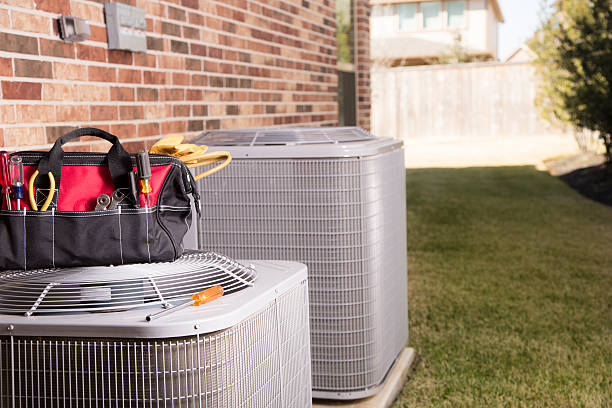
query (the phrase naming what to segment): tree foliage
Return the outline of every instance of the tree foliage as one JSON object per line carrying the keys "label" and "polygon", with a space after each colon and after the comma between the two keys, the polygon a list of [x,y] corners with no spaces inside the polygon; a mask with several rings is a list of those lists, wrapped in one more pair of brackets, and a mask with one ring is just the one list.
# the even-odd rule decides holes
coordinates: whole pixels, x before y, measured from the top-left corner
{"label": "tree foliage", "polygon": [[537,73],[540,79],[536,103],[545,117],[550,120],[559,120],[578,129],[587,129],[598,132],[605,145],[608,159],[612,159],[612,2],[608,0],[556,0],[540,28],[529,44],[537,56],[535,62]]}

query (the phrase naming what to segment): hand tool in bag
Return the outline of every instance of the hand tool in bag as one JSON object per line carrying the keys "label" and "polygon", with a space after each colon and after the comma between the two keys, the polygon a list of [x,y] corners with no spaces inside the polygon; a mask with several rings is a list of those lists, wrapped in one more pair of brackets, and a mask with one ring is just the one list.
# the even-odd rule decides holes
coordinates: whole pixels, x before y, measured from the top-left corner
{"label": "hand tool in bag", "polygon": [[13,193],[13,197],[16,202],[16,210],[21,210],[21,201],[24,197],[23,190],[24,178],[22,158],[19,156],[13,156],[10,160],[10,169],[12,189]]}
{"label": "hand tool in bag", "polygon": [[129,176],[130,197],[136,207],[139,207],[139,196],[138,189],[137,172],[135,171],[130,171],[128,176]]}
{"label": "hand tool in bag", "polygon": [[[39,211],[38,205],[37,205],[35,197],[35,183],[36,179],[40,172],[37,169],[30,178],[28,186],[28,192],[31,209],[35,211]],[[41,208],[40,209],[41,212],[47,211],[53,199],[55,192],[55,179],[52,173],[49,171],[48,175],[50,186],[48,195]]]}
{"label": "hand tool in bag", "polygon": [[4,206],[6,210],[12,210],[11,195],[11,181],[9,164],[10,158],[10,154],[4,151],[0,153],[0,171],[2,174],[2,193],[4,200]]}
{"label": "hand tool in bag", "polygon": [[118,190],[115,190],[112,194],[111,201],[108,207],[109,210],[115,210],[123,200],[126,196]]}
{"label": "hand tool in bag", "polygon": [[151,178],[151,168],[149,155],[147,151],[142,151],[136,154],[136,159],[138,174],[140,180],[141,192],[145,195],[146,199],[147,206],[150,207],[149,195],[152,191],[150,180]]}
{"label": "hand tool in bag", "polygon": [[106,210],[109,205],[111,202],[111,198],[106,194],[102,194],[97,197],[95,211],[99,211]]}
{"label": "hand tool in bag", "polygon": [[191,305],[196,306],[200,306],[204,304],[208,303],[222,296],[224,292],[221,286],[217,285],[204,290],[196,294],[192,295],[192,300],[186,302],[179,305],[174,306],[156,313],[146,316],[146,320],[150,322],[153,320],[175,312],[183,309]]}
{"label": "hand tool in bag", "polygon": [[110,210],[116,210],[120,203],[124,200],[125,196],[119,190],[116,190],[112,193],[112,197],[106,194],[102,194],[97,197],[95,211]]}

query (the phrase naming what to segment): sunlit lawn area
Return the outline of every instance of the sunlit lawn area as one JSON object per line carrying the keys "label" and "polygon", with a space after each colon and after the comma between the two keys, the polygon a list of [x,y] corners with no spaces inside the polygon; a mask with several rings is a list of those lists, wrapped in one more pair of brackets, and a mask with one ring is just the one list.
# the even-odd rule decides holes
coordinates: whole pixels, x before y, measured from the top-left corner
{"label": "sunlit lawn area", "polygon": [[612,208],[585,199],[555,178],[529,167],[442,169],[408,170],[407,177],[410,343],[422,357],[396,402],[396,406],[441,407],[608,407],[612,406]]}

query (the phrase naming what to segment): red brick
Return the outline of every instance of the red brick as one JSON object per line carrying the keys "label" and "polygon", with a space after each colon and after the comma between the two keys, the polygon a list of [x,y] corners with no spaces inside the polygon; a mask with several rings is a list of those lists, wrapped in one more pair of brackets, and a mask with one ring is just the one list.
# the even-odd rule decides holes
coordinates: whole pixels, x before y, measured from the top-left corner
{"label": "red brick", "polygon": [[203,94],[202,90],[188,89],[187,90],[186,95],[186,99],[189,100],[202,100],[203,98]]}
{"label": "red brick", "polygon": [[116,68],[110,68],[95,66],[88,66],[88,80],[91,82],[116,82]]}
{"label": "red brick", "polygon": [[161,100],[165,101],[180,100],[184,100],[184,90],[180,88],[164,88],[163,91]]}
{"label": "red brick", "polygon": [[106,51],[103,47],[98,47],[77,43],[77,58],[87,60],[89,61],[106,62]]}
{"label": "red brick", "polygon": [[0,105],[0,123],[4,124],[9,123],[14,123],[15,121],[15,109],[13,105]]}
{"label": "red brick", "polygon": [[130,65],[134,62],[132,57],[133,53],[128,51],[114,50],[108,50],[108,62],[111,63]]}
{"label": "red brick", "polygon": [[90,28],[90,36],[88,39],[89,41],[102,42],[107,42],[107,32],[106,27],[102,26],[97,26],[91,25]]}
{"label": "red brick", "polygon": [[172,78],[172,84],[175,85],[189,85],[190,83],[190,79],[188,74],[178,73],[173,73]]}
{"label": "red brick", "polygon": [[201,69],[201,61],[197,59],[193,58],[186,58],[185,61],[185,69],[195,71],[200,71]]}
{"label": "red brick", "polygon": [[207,54],[206,50],[206,46],[204,45],[192,43],[190,45],[190,50],[192,55],[206,56]]}
{"label": "red brick", "polygon": [[109,89],[107,86],[89,85],[80,85],[79,88],[80,101],[109,101]]}
{"label": "red brick", "polygon": [[148,53],[138,53],[134,55],[134,65],[153,68],[157,66],[157,61],[156,56]]}
{"label": "red brick", "polygon": [[120,115],[120,120],[131,120],[142,119],[144,115],[143,114],[143,106],[120,106],[119,109]]}
{"label": "red brick", "polygon": [[71,12],[70,7],[70,0],[37,0],[35,3],[37,9],[53,13],[61,14],[70,15]]}
{"label": "red brick", "polygon": [[118,72],[118,82],[127,83],[140,83],[142,82],[141,77],[141,72],[143,72],[139,70],[127,69],[119,69]]}
{"label": "red brick", "polygon": [[40,83],[21,82],[7,81],[2,81],[2,95],[3,99],[13,99],[36,100],[41,100],[41,89],[42,87]]}
{"label": "red brick", "polygon": [[0,9],[0,28],[2,29],[6,28],[10,28],[10,17],[7,9]]}
{"label": "red brick", "polygon": [[208,115],[208,106],[206,105],[192,105],[192,116],[199,117]]}
{"label": "red brick", "polygon": [[39,53],[38,42],[36,38],[32,37],[0,32],[0,51],[4,51],[25,54],[31,54],[36,55]]}
{"label": "red brick", "polygon": [[73,59],[75,55],[74,48],[74,44],[70,43],[66,43],[62,41],[58,41],[41,38],[40,41],[40,51],[41,55],[57,57],[64,58],[69,58]]}
{"label": "red brick", "polygon": [[[150,148],[151,147],[147,145],[146,141],[122,141],[123,146],[128,152],[133,153],[146,149]],[[125,138],[132,137],[134,136],[125,136]],[[125,131],[128,132],[128,130]]]}
{"label": "red brick", "polygon": [[141,137],[156,136],[160,135],[160,127],[159,123],[154,122],[150,123],[138,124],[138,136]]}
{"label": "red brick", "polygon": [[43,16],[27,13],[20,12],[16,10],[12,10],[11,13],[12,27],[14,30],[25,31],[36,33],[49,34],[52,32],[51,27],[51,19]]}
{"label": "red brick", "polygon": [[17,146],[40,145],[45,144],[44,128],[42,127],[26,126],[28,127],[12,128],[4,128],[4,138],[5,146]]}
{"label": "red brick", "polygon": [[181,5],[185,7],[196,9],[199,9],[200,5],[199,4],[199,0],[181,0]]}
{"label": "red brick", "polygon": [[184,10],[170,6],[168,6],[168,18],[173,20],[186,21],[186,13]]}
{"label": "red brick", "polygon": [[200,39],[200,30],[196,28],[185,26],[183,26],[183,37],[187,39],[198,40]]}
{"label": "red brick", "polygon": [[54,78],[64,80],[78,80],[83,81],[87,80],[87,67],[83,65],[72,64],[59,62],[53,62],[54,70]]}
{"label": "red brick", "polygon": [[162,22],[161,27],[161,32],[162,34],[174,36],[179,37],[181,36],[181,31],[180,26],[172,23],[166,22]]}
{"label": "red brick", "polygon": [[189,23],[194,25],[203,26],[204,24],[204,16],[200,15],[202,14],[193,13],[189,13],[188,20],[189,18]]}
{"label": "red brick", "polygon": [[34,123],[51,122],[55,122],[55,108],[50,105],[17,105],[16,110],[17,114],[15,119],[19,123]]}
{"label": "red brick", "polygon": [[158,101],[159,99],[159,90],[155,88],[146,88],[142,87],[144,88],[138,88],[137,91],[137,100],[140,101]]}
{"label": "red brick", "polygon": [[166,82],[166,74],[165,72],[153,71],[143,71],[143,75],[144,83],[147,84],[165,84]]}
{"label": "red brick", "polygon": [[71,4],[71,13],[73,16],[78,17],[91,22],[104,23],[104,15],[103,8],[93,4],[84,3],[80,2],[72,1]]}
{"label": "red brick", "polygon": [[113,101],[135,101],[134,89],[126,87],[110,87],[110,99]]}
{"label": "red brick", "polygon": [[47,126],[45,129],[46,137],[46,141],[50,144],[55,142],[58,138],[77,128],[73,126]]}
{"label": "red brick", "polygon": [[89,111],[88,106],[84,105],[58,105],[56,108],[56,116],[58,122],[85,122],[89,120]]}
{"label": "red brick", "polygon": [[74,101],[78,100],[78,86],[73,84],[44,83],[43,88],[43,99],[49,101]]}
{"label": "red brick", "polygon": [[194,86],[207,86],[208,80],[207,82],[207,77],[206,75],[198,74],[193,74],[191,77],[191,85]]}
{"label": "red brick", "polygon": [[173,110],[173,116],[176,117],[186,117],[190,116],[190,105],[174,105]]}
{"label": "red brick", "polygon": [[192,132],[197,131],[202,131],[204,128],[204,120],[189,120],[188,123],[188,131]]}
{"label": "red brick", "polygon": [[10,58],[0,58],[0,76],[13,76],[13,71],[12,62]]}
{"label": "red brick", "polygon": [[[121,138],[133,138],[137,136],[136,125],[132,124],[112,124],[109,132]],[[128,147],[122,143],[126,148]]]}
{"label": "red brick", "polygon": [[162,122],[162,134],[177,133],[182,133],[186,131],[186,125],[185,121],[165,121],[167,122]]}
{"label": "red brick", "polygon": [[52,78],[52,63],[47,61],[26,60],[22,59],[14,59],[15,72],[15,76],[22,77],[47,78]]}
{"label": "red brick", "polygon": [[112,105],[92,105],[90,108],[90,121],[114,120],[118,120],[117,111],[117,107]]}

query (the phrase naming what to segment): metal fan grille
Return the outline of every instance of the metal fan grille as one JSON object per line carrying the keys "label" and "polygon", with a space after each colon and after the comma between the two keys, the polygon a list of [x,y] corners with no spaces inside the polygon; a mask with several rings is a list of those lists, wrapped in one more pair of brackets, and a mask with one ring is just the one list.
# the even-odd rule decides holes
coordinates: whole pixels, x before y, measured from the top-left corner
{"label": "metal fan grille", "polygon": [[141,264],[106,267],[53,269],[22,272],[5,272],[0,274],[0,313],[33,315],[32,314],[101,312],[121,311],[139,307],[150,306],[188,299],[195,293],[216,285],[222,286],[227,295],[253,285],[256,275],[253,269],[242,265],[224,256],[214,253],[191,252],[172,263]]}
{"label": "metal fan grille", "polygon": [[354,142],[371,140],[376,138],[367,132],[357,127],[330,127],[310,128],[304,127],[302,128],[272,128],[229,130],[218,130],[207,132],[195,142],[212,146],[250,146],[283,145],[324,144]]}
{"label": "metal fan grille", "polygon": [[405,182],[402,151],[398,149],[391,152],[363,158],[295,160],[288,159],[236,160],[223,171],[199,181],[203,206],[199,229],[199,243],[202,248],[217,250],[239,259],[279,259],[300,261],[308,265],[310,297],[314,397],[335,398],[359,398],[374,393],[405,344],[408,336],[406,265]]}
{"label": "metal fan grille", "polygon": [[76,339],[0,337],[0,407],[13,408],[40,407],[184,407],[188,408],[203,407],[233,408],[292,407],[298,408],[311,406],[311,383],[307,285],[305,280],[232,328],[216,333],[173,339],[145,340],[103,339]]}

